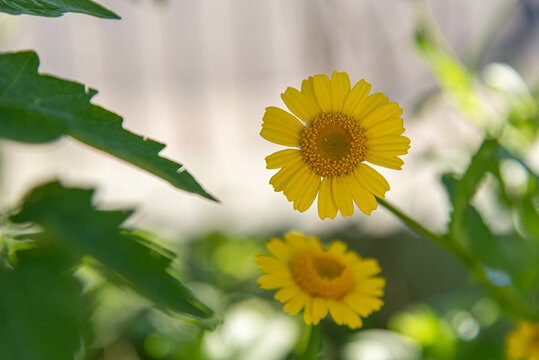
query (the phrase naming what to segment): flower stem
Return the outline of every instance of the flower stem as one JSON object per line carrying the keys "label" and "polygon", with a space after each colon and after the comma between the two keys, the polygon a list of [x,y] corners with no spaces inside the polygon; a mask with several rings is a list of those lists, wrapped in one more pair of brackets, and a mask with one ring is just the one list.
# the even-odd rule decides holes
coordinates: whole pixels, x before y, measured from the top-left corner
{"label": "flower stem", "polygon": [[492,283],[489,279],[484,266],[480,262],[473,253],[469,252],[461,243],[449,235],[441,236],[436,234],[408,216],[391,204],[382,199],[377,199],[379,203],[405,223],[410,229],[423,236],[432,240],[456,256],[469,270],[474,277],[484,284],[493,297],[495,298],[515,315],[521,317],[532,319],[537,318],[526,307],[518,297],[507,287],[501,287]]}
{"label": "flower stem", "polygon": [[388,210],[391,212],[401,220],[413,230],[418,233],[424,236],[433,240],[441,245],[445,247],[445,242],[442,237],[439,236],[434,233],[421,225],[421,224],[414,220],[409,217],[401,211],[389,203],[382,199],[378,198],[377,201]]}
{"label": "flower stem", "polygon": [[301,360],[313,360],[317,359],[321,349],[322,333],[321,324],[310,327],[310,333],[308,342],[305,351]]}

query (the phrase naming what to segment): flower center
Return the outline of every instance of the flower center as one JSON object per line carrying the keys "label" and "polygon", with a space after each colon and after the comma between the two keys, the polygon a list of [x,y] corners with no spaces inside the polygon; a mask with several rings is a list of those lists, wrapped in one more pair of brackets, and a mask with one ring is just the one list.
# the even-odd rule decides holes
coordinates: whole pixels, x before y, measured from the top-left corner
{"label": "flower center", "polygon": [[354,285],[354,280],[350,269],[338,259],[330,254],[322,252],[312,252],[301,256],[293,260],[291,264],[291,271],[294,279],[301,288],[313,296],[318,296],[327,298],[339,299],[351,291]]}
{"label": "flower center", "polygon": [[365,137],[359,124],[350,117],[346,115],[338,113],[325,113],[313,120],[304,130],[301,135],[300,144],[300,148],[303,158],[319,176],[334,176],[343,175],[353,171],[358,164],[363,161],[365,153]]}

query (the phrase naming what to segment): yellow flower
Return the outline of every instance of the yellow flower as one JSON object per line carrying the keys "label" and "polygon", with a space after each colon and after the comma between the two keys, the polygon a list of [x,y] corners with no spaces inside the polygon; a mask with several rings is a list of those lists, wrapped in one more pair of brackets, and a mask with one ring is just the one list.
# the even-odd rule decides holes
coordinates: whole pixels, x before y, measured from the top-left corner
{"label": "yellow flower", "polygon": [[521,321],[513,331],[508,335],[506,347],[507,356],[509,360],[539,360],[539,323],[534,323],[526,321]]}
{"label": "yellow flower", "polygon": [[393,169],[401,169],[403,162],[398,156],[408,153],[410,141],[407,137],[400,135],[404,132],[401,108],[381,93],[369,94],[371,85],[364,80],[359,81],[351,90],[348,73],[334,71],[330,80],[326,75],[316,75],[303,80],[300,91],[289,86],[281,96],[288,109],[296,116],[276,107],[268,107],[264,113],[261,135],[266,140],[281,145],[293,147],[276,152],[266,157],[267,169],[281,169],[269,180],[276,192],[282,191],[296,210],[303,212],[309,209],[318,194],[318,212],[321,219],[336,217],[338,210],[344,216],[352,216],[354,212],[354,201],[362,212],[368,215],[377,207],[376,197],[383,198],[390,188],[388,182],[375,170],[363,161]]}
{"label": "yellow flower", "polygon": [[384,302],[379,298],[384,294],[385,278],[374,276],[381,271],[376,259],[363,259],[347,248],[346,244],[337,240],[332,242],[326,251],[319,239],[313,236],[308,236],[295,232],[291,232],[284,236],[284,241],[278,238],[271,239],[266,246],[273,255],[258,255],[256,261],[264,275],[257,280],[262,289],[279,289],[274,298],[285,304],[283,310],[292,316],[304,309],[304,321],[310,325],[315,325],[329,313],[336,323],[340,325],[346,324],[353,329],[363,326],[360,317],[366,317],[374,311],[378,311]]}

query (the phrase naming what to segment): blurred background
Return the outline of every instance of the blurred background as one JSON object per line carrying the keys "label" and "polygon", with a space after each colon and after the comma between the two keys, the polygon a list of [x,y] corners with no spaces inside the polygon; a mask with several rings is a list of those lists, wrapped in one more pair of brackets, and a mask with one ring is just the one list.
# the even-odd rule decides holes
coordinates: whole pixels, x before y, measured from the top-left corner
{"label": "blurred background", "polygon": [[[445,172],[461,173],[490,127],[476,119],[505,119],[519,103],[525,116],[536,118],[539,89],[539,1],[489,0],[466,1],[340,0],[267,1],[251,0],[100,0],[101,4],[123,17],[119,22],[69,14],[59,19],[0,15],[0,51],[36,49],[41,61],[40,71],[83,83],[100,91],[93,102],[122,115],[127,129],[168,144],[162,155],[183,163],[203,186],[222,201],[220,205],[175,189],[155,177],[67,138],[48,145],[31,146],[1,141],[0,206],[13,206],[30,187],[56,176],[69,185],[98,186],[98,203],[104,208],[137,207],[129,225],[146,230],[146,235],[179,251],[175,270],[219,315],[207,324],[172,318],[153,309],[140,298],[85,273],[90,291],[98,292],[95,321],[97,327],[95,359],[293,359],[305,334],[301,318],[288,316],[255,283],[258,272],[252,260],[269,237],[295,229],[327,239],[341,238],[366,257],[377,257],[388,280],[385,308],[367,320],[364,331],[353,332],[326,322],[326,355],[328,359],[502,359],[502,339],[509,326],[495,302],[470,282],[463,268],[444,251],[407,231],[391,214],[382,209],[367,217],[358,211],[352,218],[321,222],[314,206],[303,215],[295,211],[282,194],[274,192],[268,182],[273,172],[265,169],[264,157],[280,148],[259,137],[265,106],[285,107],[279,96],[289,85],[298,88],[304,78],[314,74],[347,71],[353,83],[363,78],[403,106],[406,134],[413,142],[402,171],[379,168],[392,187],[385,197],[413,217],[438,231],[444,231],[451,209],[439,177]],[[510,141],[531,169],[539,173],[539,148],[533,132],[523,141]],[[488,214],[483,220],[496,231],[503,231],[512,217],[498,217],[488,193],[479,193],[474,202]],[[434,45],[451,63],[440,66],[429,47]],[[512,165],[507,170],[518,181],[519,168]]]}

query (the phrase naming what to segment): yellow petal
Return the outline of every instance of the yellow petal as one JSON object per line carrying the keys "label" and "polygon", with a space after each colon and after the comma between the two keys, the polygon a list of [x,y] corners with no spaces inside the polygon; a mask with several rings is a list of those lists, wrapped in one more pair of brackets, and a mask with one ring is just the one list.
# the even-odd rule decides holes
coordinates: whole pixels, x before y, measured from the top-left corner
{"label": "yellow petal", "polygon": [[328,252],[332,253],[338,256],[342,256],[346,253],[347,249],[347,244],[339,240],[335,240],[329,245],[328,250]]}
{"label": "yellow petal", "polygon": [[282,109],[275,107],[267,107],[263,119],[262,129],[260,135],[265,139],[274,143],[281,145],[299,147],[300,135],[304,128],[304,125],[295,117]]}
{"label": "yellow petal", "polygon": [[317,113],[321,113],[322,112],[317,102],[314,90],[313,77],[309,75],[309,78],[302,81],[301,90],[301,91],[311,102],[316,109]]}
{"label": "yellow petal", "polygon": [[301,197],[298,198],[294,203],[294,209],[304,213],[312,204],[318,193],[321,181],[320,176],[316,174],[311,170],[306,177],[307,179],[304,184],[304,191]]}
{"label": "yellow petal", "polygon": [[266,127],[263,127],[260,133],[261,137],[271,142],[276,144],[295,147],[299,147],[299,137],[293,137],[286,133],[280,130],[274,129],[270,129]]}
{"label": "yellow petal", "polygon": [[313,236],[309,236],[306,238],[307,244],[307,248],[314,251],[319,251],[323,250],[323,246],[321,242],[317,237]]}
{"label": "yellow petal", "polygon": [[315,297],[313,300],[312,307],[312,320],[314,325],[318,324],[321,319],[323,319],[327,316],[328,310],[327,300],[323,298],[319,297]]}
{"label": "yellow petal", "polygon": [[288,266],[282,261],[272,256],[268,255],[258,255],[255,259],[255,261],[259,266],[262,273],[290,273]]}
{"label": "yellow petal", "polygon": [[372,277],[374,278],[361,279],[357,279],[353,292],[367,295],[378,296],[383,296],[384,292],[384,288],[386,283],[386,279],[381,277]]}
{"label": "yellow petal", "polygon": [[285,302],[296,296],[302,290],[296,285],[291,285],[293,286],[284,287],[277,292],[274,297],[277,300],[281,302]]}
{"label": "yellow petal", "polygon": [[369,151],[375,151],[390,152],[396,155],[403,155],[407,153],[410,146],[410,139],[404,136],[393,136],[391,135],[389,136],[378,137],[373,139],[368,139],[366,146]]}
{"label": "yellow petal", "polygon": [[295,284],[290,275],[285,275],[280,273],[278,274],[270,274],[264,275],[257,280],[257,282],[262,289],[273,289],[291,286]]}
{"label": "yellow petal", "polygon": [[352,115],[357,107],[362,105],[362,104],[366,99],[371,89],[371,84],[362,79],[356,84],[348,94],[345,99],[343,105],[342,112],[348,115]]}
{"label": "yellow petal", "polygon": [[307,293],[303,292],[300,292],[286,303],[283,308],[284,311],[291,315],[295,315],[296,314],[304,308],[305,304],[309,301],[310,297]]}
{"label": "yellow petal", "polygon": [[347,325],[353,329],[358,328],[362,326],[362,322],[358,315],[352,309],[342,302],[334,300],[330,300],[328,306],[329,304],[329,312],[334,320],[338,325]]}
{"label": "yellow petal", "polygon": [[362,127],[368,129],[374,125],[378,123],[392,118],[397,118],[401,116],[403,111],[400,107],[398,103],[394,102],[390,102],[384,104],[373,106],[373,109],[367,113],[365,117],[361,118],[358,118]]}
{"label": "yellow petal", "polygon": [[346,72],[341,72],[333,71],[331,78],[331,97],[332,111],[337,112],[341,112],[343,107],[344,100],[350,91],[350,78]]}
{"label": "yellow petal", "polygon": [[320,189],[318,196],[318,211],[319,217],[323,220],[326,218],[334,219],[337,214],[337,207],[334,202],[332,193],[331,188],[331,178],[325,177],[321,180]]}
{"label": "yellow petal", "polygon": [[351,193],[346,177],[339,176],[337,177],[333,177],[331,185],[333,197],[336,205],[343,217],[352,216],[354,212],[354,206]]}
{"label": "yellow petal", "polygon": [[349,251],[344,254],[342,259],[343,259],[344,262],[355,269],[358,263],[360,263],[363,261],[359,255],[353,251]]}
{"label": "yellow petal", "polygon": [[303,160],[299,160],[289,165],[284,167],[280,170],[274,175],[270,179],[269,183],[274,187],[274,191],[278,192],[283,191],[287,184],[290,180],[301,168],[305,167]]}
{"label": "yellow petal", "polygon": [[403,118],[392,118],[372,125],[372,126],[367,129],[364,129],[364,134],[367,139],[370,139],[383,136],[392,135],[398,135],[402,134],[405,130],[403,126]]}
{"label": "yellow petal", "polygon": [[285,149],[276,152],[270,155],[265,158],[267,166],[266,169],[275,169],[284,167],[288,166],[301,159],[301,154],[300,150],[296,149]]}
{"label": "yellow petal", "polygon": [[279,259],[286,263],[290,261],[292,253],[291,249],[285,242],[278,238],[272,238],[267,242],[266,246],[269,251]]}
{"label": "yellow petal", "polygon": [[372,312],[380,310],[380,309],[384,303],[381,299],[375,297],[353,293],[347,295],[343,298],[344,302],[354,311],[363,317],[366,317],[372,313]]}
{"label": "yellow petal", "polygon": [[377,208],[377,203],[375,198],[373,194],[365,189],[358,180],[354,172],[348,175],[347,178],[350,184],[351,193],[355,203],[358,207],[364,214],[369,215],[373,210]]}
{"label": "yellow petal", "polygon": [[404,163],[404,161],[396,156],[392,155],[385,155],[383,152],[369,151],[365,155],[365,160],[373,164],[397,170],[401,170]]}
{"label": "yellow petal", "polygon": [[387,191],[390,190],[390,186],[386,179],[374,169],[367,165],[362,163],[357,166],[354,172],[357,180],[367,191],[372,192],[376,196],[380,198],[384,198]]}
{"label": "yellow petal", "polygon": [[376,108],[388,102],[390,100],[382,93],[378,92],[373,94],[369,96],[358,106],[354,110],[351,114],[353,118],[359,121],[360,120],[367,115]]}
{"label": "yellow petal", "polygon": [[369,278],[381,272],[381,269],[378,263],[375,259],[363,259],[352,266],[356,275],[356,278]]}
{"label": "yellow petal", "polygon": [[331,100],[331,86],[329,78],[325,74],[319,75],[321,74],[313,76],[314,91],[317,101],[322,111],[326,113],[331,112],[332,107]]}
{"label": "yellow petal", "polygon": [[283,191],[284,195],[286,196],[289,201],[295,201],[302,197],[305,191],[304,184],[308,177],[310,171],[312,170],[307,166],[302,166],[288,181],[285,185]]}
{"label": "yellow petal", "polygon": [[307,240],[306,236],[301,233],[295,231],[291,231],[284,236],[284,238],[287,244],[291,247],[292,251],[299,251],[304,250],[307,246]]}
{"label": "yellow petal", "polygon": [[358,315],[357,313],[352,311],[351,314],[348,319],[347,324],[349,328],[353,329],[357,329],[361,327],[362,327],[363,323],[361,319]]}
{"label": "yellow petal", "polygon": [[310,122],[320,113],[317,109],[317,105],[312,102],[307,96],[294,88],[288,87],[285,92],[281,96],[283,101],[291,112],[295,115],[302,120],[306,122]]}
{"label": "yellow petal", "polygon": [[305,305],[304,312],[304,318],[305,322],[309,325],[316,325],[313,320],[313,315],[312,311],[313,303],[313,299],[311,296],[307,301]]}

